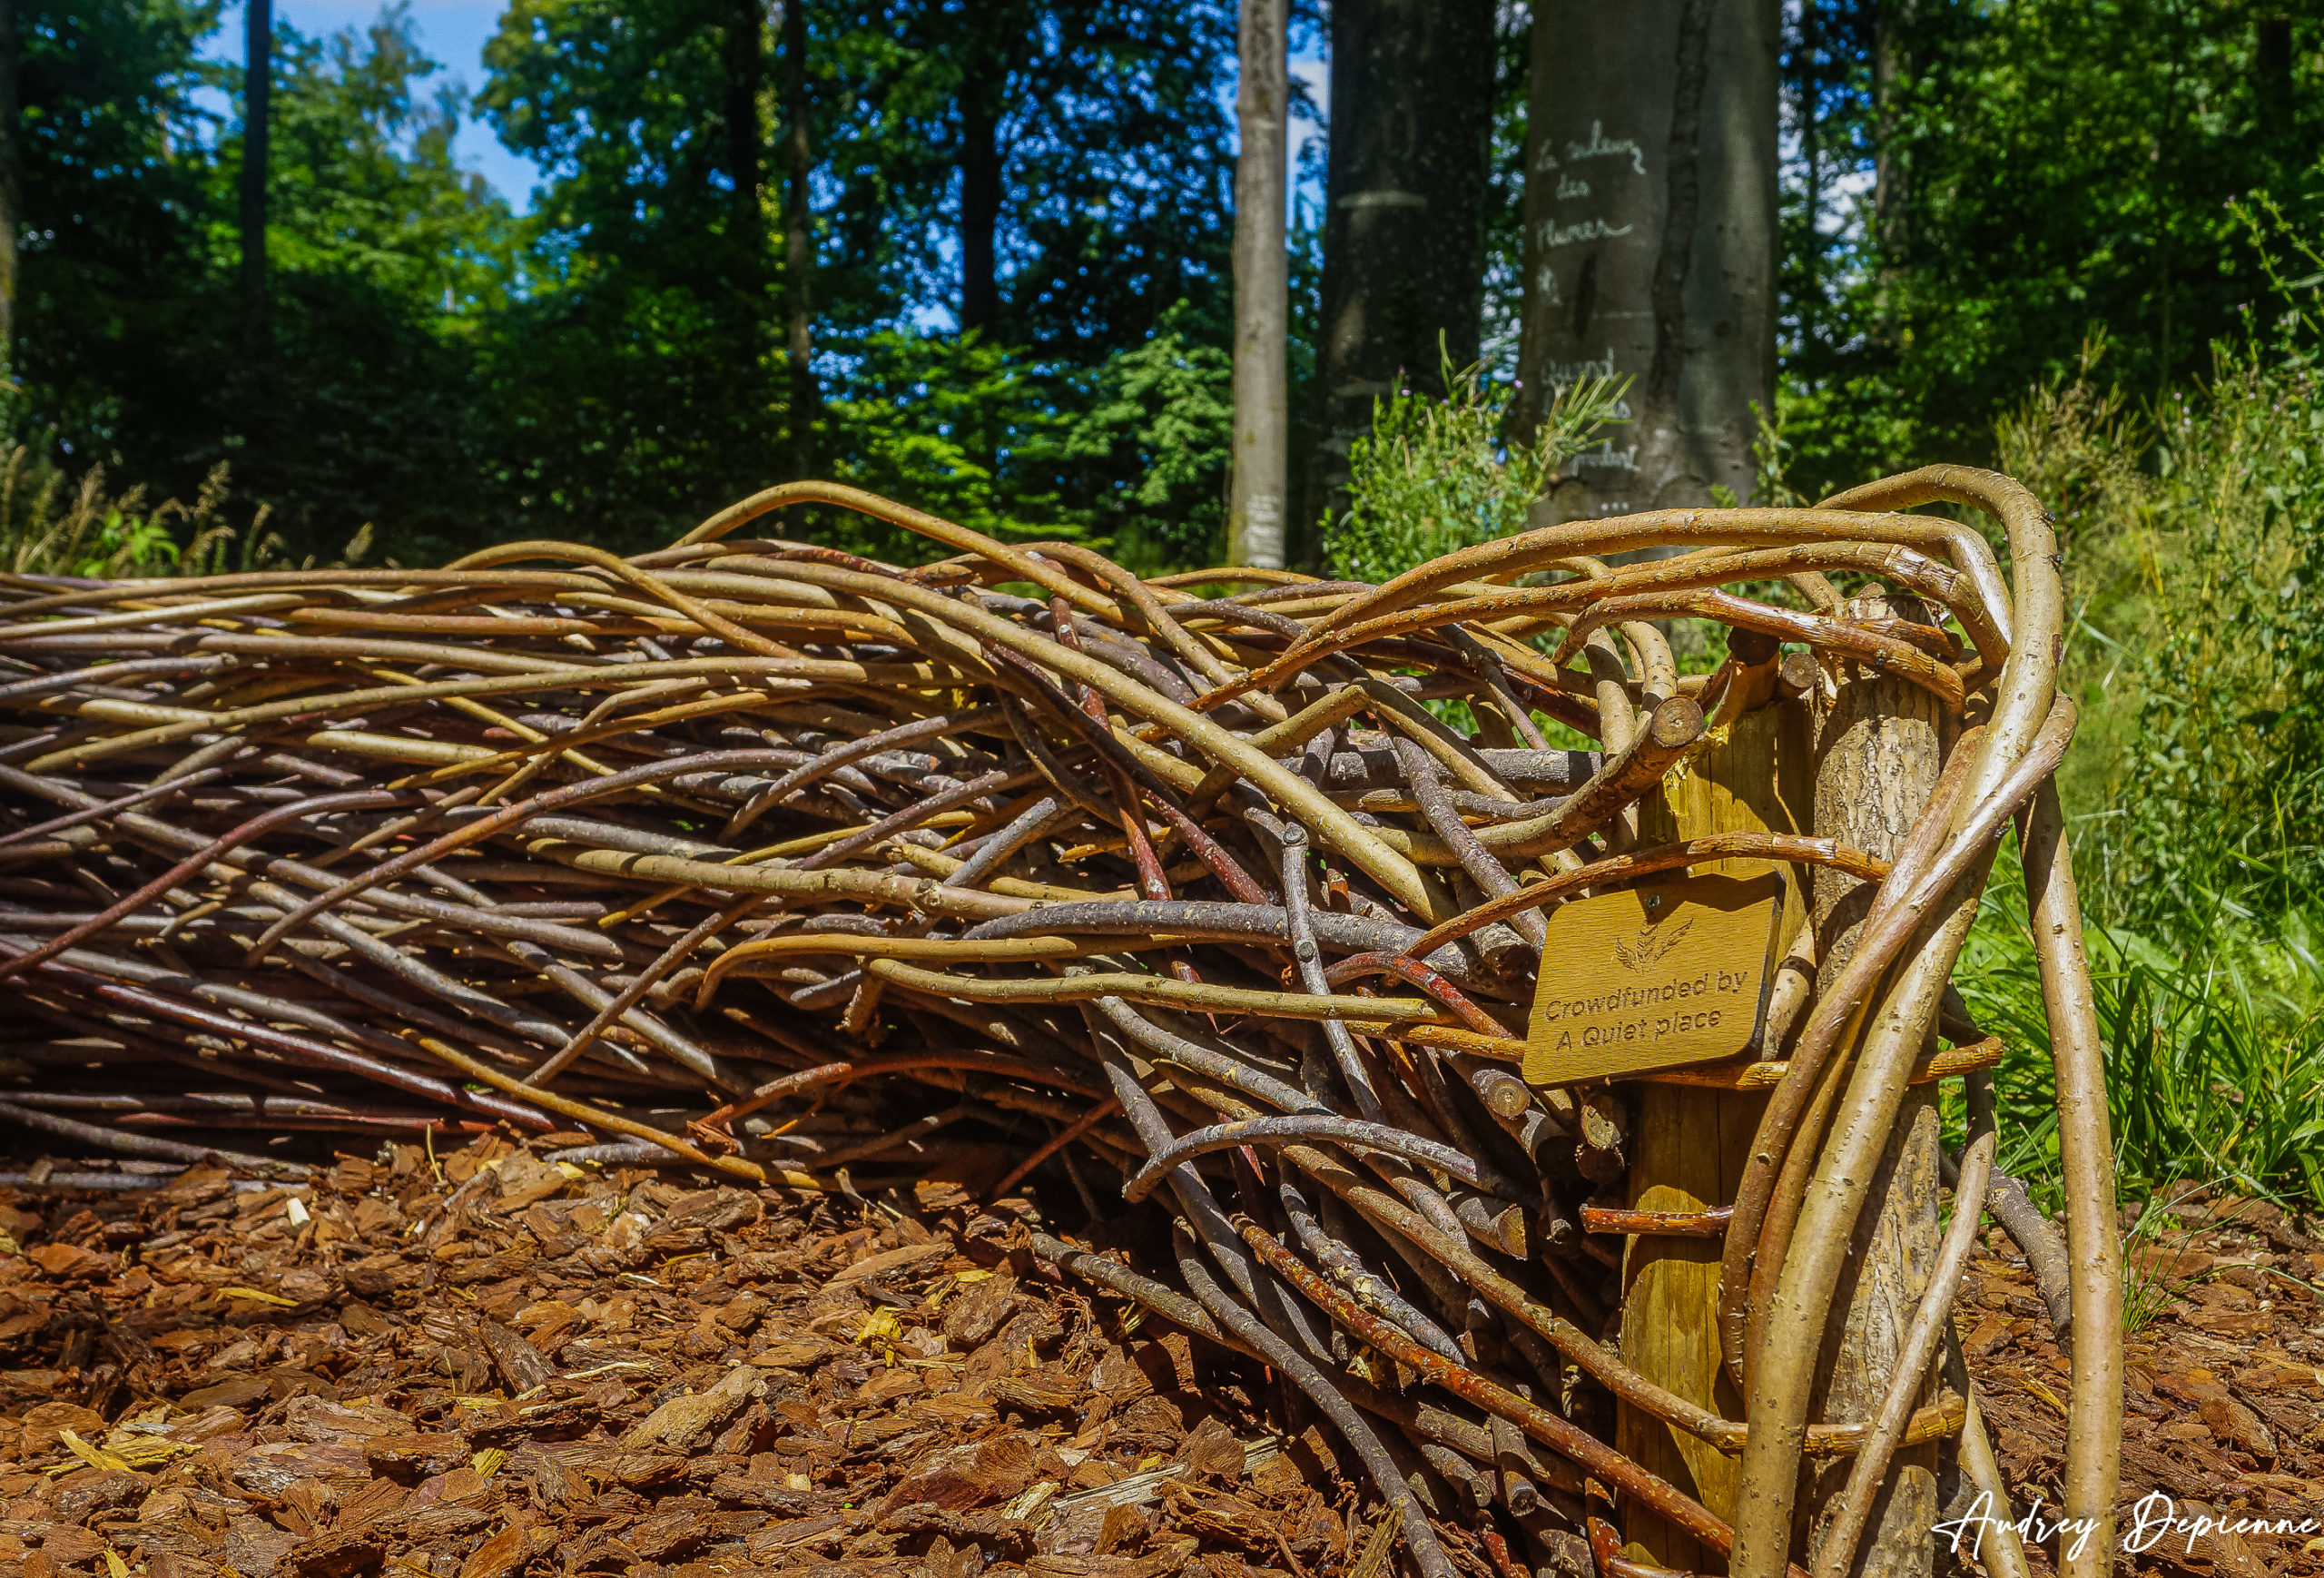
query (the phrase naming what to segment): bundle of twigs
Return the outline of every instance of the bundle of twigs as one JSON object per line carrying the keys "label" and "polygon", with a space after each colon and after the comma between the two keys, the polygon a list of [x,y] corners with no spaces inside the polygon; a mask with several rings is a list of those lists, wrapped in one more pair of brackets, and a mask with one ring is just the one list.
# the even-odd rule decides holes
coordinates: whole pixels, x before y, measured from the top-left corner
{"label": "bundle of twigs", "polygon": [[[1587,1534],[1602,1571],[1624,1571],[1603,1492],[1679,1525],[1745,1573],[1785,1569],[1801,1453],[1856,1455],[1851,1504],[1868,1504],[1900,1443],[1958,1434],[1963,1465],[1990,1481],[1991,1454],[1957,1390],[1915,1411],[1977,1210],[1960,1210],[1888,1408],[1870,1423],[1808,1425],[1809,1375],[1849,1239],[2004,826],[2020,814],[2053,1028],[2075,1258],[2073,1512],[2108,1507],[2114,1412],[2104,1110],[2073,890],[2049,781],[2072,725],[2053,687],[2061,602],[2047,516],[2005,478],[1940,468],[1865,488],[1816,509],[1684,510],[1554,527],[1451,556],[1376,587],[1239,570],[1142,580],[1072,544],[1008,545],[842,488],[794,484],[728,508],[671,548],[628,558],[571,544],[515,542],[438,569],[281,571],[166,582],[10,581],[0,632],[0,779],[13,825],[0,843],[0,974],[15,983],[13,1122],[158,1157],[204,1155],[167,1130],[511,1124],[804,1189],[916,1154],[938,1133],[1046,1131],[992,1191],[1053,1160],[1085,1198],[1165,1198],[1177,1218],[1177,1286],[1047,1238],[1051,1262],[1266,1364],[1333,1421],[1391,1499],[1425,1578],[1452,1571],[1422,1496],[1447,1519],[1462,1496],[1504,1570],[1561,1527]],[[1653,873],[1748,855],[1878,884],[1844,974],[1815,992],[1812,950],[1773,992],[1756,1067],[1697,1077],[1776,1083],[1732,1211],[1678,1221],[1588,1203],[1623,1170],[1621,1102],[1604,1088],[1534,1090],[1514,1075],[1549,911]],[[1640,802],[1734,719],[1846,664],[1905,678],[1962,723],[1934,800],[1894,862],[1801,833],[1641,842]],[[1663,1390],[1600,1344],[1619,1257],[1590,1231],[1725,1233],[1720,1339],[1749,1404],[1747,1426]],[[1733,1527],[1608,1445],[1607,1396],[1742,1458],[1745,1487]],[[933,538],[955,556],[911,570],[737,529],[798,502],[849,506]],[[1927,600],[1957,627],[1847,616],[1830,573],[1872,576]],[[1728,657],[1712,675],[1682,678],[1664,631],[1687,617],[1729,626]],[[945,1088],[943,1109],[882,1129],[864,1082],[891,1075]],[[2013,581],[1975,529],[1895,509],[1940,499],[1986,509],[2006,530]],[[1960,1199],[1979,1200],[1992,1154],[1989,1110],[1960,1160]],[[1846,1572],[1864,1524],[1826,1534],[1819,1570]],[[1541,719],[1588,735],[1597,750],[1552,749]],[[1593,557],[1652,547],[1686,551],[1612,568]],[[1425,703],[1458,699],[1476,728],[1453,728]]]}

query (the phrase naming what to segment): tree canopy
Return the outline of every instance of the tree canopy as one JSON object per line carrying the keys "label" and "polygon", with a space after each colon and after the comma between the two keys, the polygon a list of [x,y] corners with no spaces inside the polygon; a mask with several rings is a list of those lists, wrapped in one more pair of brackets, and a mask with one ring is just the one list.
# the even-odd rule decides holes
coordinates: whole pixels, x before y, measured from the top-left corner
{"label": "tree canopy", "polygon": [[[189,498],[221,461],[300,552],[332,553],[367,522],[406,561],[533,535],[646,547],[801,464],[1016,538],[1103,538],[1131,563],[1174,567],[1211,559],[1223,534],[1229,415],[1235,5],[1228,0],[510,0],[472,97],[448,88],[402,8],[326,39],[276,24],[269,184],[271,312],[263,346],[238,337],[236,186],[242,164],[241,88],[220,0],[96,0],[16,6],[22,114],[15,185],[21,248],[8,410],[18,443]],[[1781,426],[1795,484],[1808,491],[1927,459],[1989,459],[1994,419],[2107,332],[2112,371],[2142,396],[2197,372],[2265,294],[2260,258],[2236,210],[2263,193],[2302,232],[2318,215],[2320,0],[1797,0],[1786,18]],[[1530,7],[1500,5],[1476,328],[1492,375],[1516,321]],[[1312,157],[1293,220],[1293,412],[1312,420],[1323,231]],[[454,131],[477,119],[545,173],[525,214],[455,161]],[[1331,6],[1295,5],[1295,54],[1329,49]],[[795,370],[785,315],[803,301],[809,357]],[[844,520],[803,520],[784,529],[867,541]],[[805,207],[785,173],[803,133]],[[1331,105],[1344,137],[1365,105]]]}
{"label": "tree canopy", "polygon": [[1806,481],[1837,486],[1927,459],[1991,458],[1994,418],[2035,386],[2073,371],[2093,330],[2107,335],[2111,374],[2150,400],[2172,380],[2210,372],[2214,341],[2244,333],[2245,314],[2268,302],[2261,252],[2236,211],[2265,193],[2303,234],[2319,221],[2324,12],[2311,0],[2264,5],[2231,0],[1808,0],[1788,39],[1787,110],[1799,150],[1787,181],[1785,399]]}

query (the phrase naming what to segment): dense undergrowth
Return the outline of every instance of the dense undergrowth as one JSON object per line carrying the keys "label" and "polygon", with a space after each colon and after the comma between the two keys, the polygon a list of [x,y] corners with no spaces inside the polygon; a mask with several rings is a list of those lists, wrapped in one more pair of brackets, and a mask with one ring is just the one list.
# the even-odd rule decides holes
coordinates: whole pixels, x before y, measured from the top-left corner
{"label": "dense undergrowth", "polygon": [[[21,445],[0,454],[0,568],[15,575],[105,578],[214,575],[298,566],[282,538],[269,528],[270,508],[258,505],[242,526],[234,525],[230,467],[222,462],[212,468],[191,506],[174,498],[153,504],[142,485],[113,493],[102,465],[73,479],[37,447]],[[359,565],[371,549],[372,528],[367,525],[346,546],[338,564]]]}
{"label": "dense undergrowth", "polygon": [[1443,399],[1406,387],[1375,402],[1371,433],[1356,438],[1350,449],[1350,508],[1320,527],[1327,577],[1382,583],[1419,563],[1526,529],[1534,502],[1548,492],[1565,465],[1591,444],[1616,416],[1628,380],[1592,379],[1564,389],[1552,399],[1530,444],[1506,439],[1513,390],[1487,379],[1480,366],[1456,371],[1447,358],[1442,366]]}
{"label": "dense undergrowth", "polygon": [[[2071,626],[2063,683],[2083,707],[2078,744],[2062,776],[2107,1046],[2110,1097],[2125,1197],[2147,1197],[2186,1179],[2311,1206],[2324,1204],[2324,373],[2316,307],[2324,258],[2277,229],[2301,278],[2275,277],[2276,301],[2239,341],[2218,347],[2211,378],[2138,409],[2106,381],[2102,341],[2093,343],[2076,376],[2037,391],[1997,429],[2002,465],[2053,505],[2069,568]],[[2019,882],[1996,878],[1962,976],[1970,1001],[2020,1048],[2001,1076],[2015,1165],[2045,1188],[2055,1179],[2044,1028]]]}
{"label": "dense undergrowth", "polygon": [[[2220,352],[2211,380],[2135,411],[2105,386],[2095,353],[2076,378],[2039,392],[1999,429],[2004,467],[2053,503],[2073,581],[2065,685],[2083,708],[2078,745],[2063,778],[2109,1058],[2111,1101],[2125,1195],[2149,1195],[2185,1178],[2318,1205],[2324,1198],[2324,396],[2305,310]],[[1969,999],[2022,1049],[2001,1074],[2018,1166],[2044,1184],[2055,1177],[2045,1046],[2021,883],[1997,879],[1988,895],[1964,981]]]}

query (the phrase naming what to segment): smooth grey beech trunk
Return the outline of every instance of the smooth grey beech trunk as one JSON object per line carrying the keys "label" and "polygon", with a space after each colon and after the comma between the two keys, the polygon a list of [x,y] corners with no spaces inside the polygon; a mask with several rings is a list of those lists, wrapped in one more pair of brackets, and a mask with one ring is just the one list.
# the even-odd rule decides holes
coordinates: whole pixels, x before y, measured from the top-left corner
{"label": "smooth grey beech trunk", "polygon": [[1748,499],[1753,484],[1754,408],[1770,409],[1774,391],[1779,0],[1640,0],[1616,8],[1581,0],[1536,0],[1529,113],[1521,418],[1531,424],[1558,389],[1594,376],[1628,378],[1626,425],[1610,428],[1536,512],[1540,522],[1712,503],[1714,485]]}
{"label": "smooth grey beech trunk", "polygon": [[1288,0],[1241,0],[1238,33],[1239,78],[1236,108],[1239,135],[1233,258],[1236,329],[1233,357],[1234,450],[1231,465],[1227,563],[1280,569],[1285,564],[1288,453],[1287,396],[1288,277],[1285,233],[1288,87],[1287,44]]}
{"label": "smooth grey beech trunk", "polygon": [[1484,268],[1484,207],[1489,186],[1495,12],[1493,0],[1334,0],[1331,9],[1329,109],[1316,445],[1309,459],[1306,511],[1310,518],[1328,508],[1334,519],[1344,508],[1350,444],[1370,428],[1374,399],[1400,386],[1441,394],[1441,358],[1461,370],[1477,359]]}

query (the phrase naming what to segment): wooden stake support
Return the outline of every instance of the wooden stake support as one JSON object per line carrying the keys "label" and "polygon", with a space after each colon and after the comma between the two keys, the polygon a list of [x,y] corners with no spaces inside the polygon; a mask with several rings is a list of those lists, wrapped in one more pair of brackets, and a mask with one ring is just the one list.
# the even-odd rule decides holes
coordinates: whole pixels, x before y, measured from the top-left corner
{"label": "wooden stake support", "polygon": [[[1735,831],[1798,833],[1813,828],[1809,716],[1805,702],[1768,696],[1767,704],[1735,719],[1725,738],[1709,741],[1645,807],[1645,842],[1655,843]],[[1650,1379],[1730,1420],[1743,1419],[1742,1400],[1720,1362],[1716,1321],[1721,1244],[1714,1239],[1635,1236],[1629,1242],[1624,1262],[1621,1348],[1625,1359]],[[1720,1090],[1660,1080],[1637,1084],[1629,1198],[1634,1209],[1697,1212],[1732,1201],[1767,1098],[1765,1090]],[[1723,1517],[1732,1517],[1739,1479],[1738,1461],[1633,1407],[1618,1412],[1617,1445],[1694,1495]],[[1680,1571],[1715,1570],[1718,1558],[1675,1525],[1634,1514],[1626,1526],[1630,1558]],[[1777,952],[1787,951],[1807,919],[1807,870],[1787,867],[1787,899]],[[1748,876],[1767,869],[1763,862],[1725,861],[1697,869]]]}

